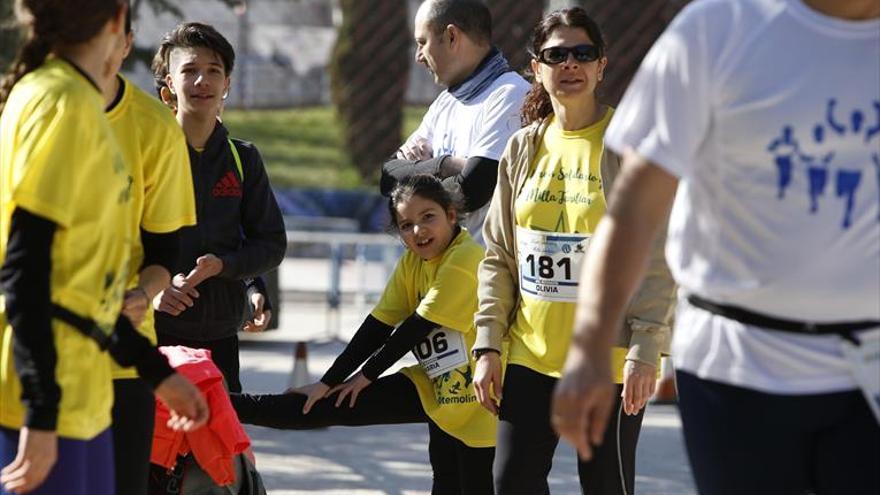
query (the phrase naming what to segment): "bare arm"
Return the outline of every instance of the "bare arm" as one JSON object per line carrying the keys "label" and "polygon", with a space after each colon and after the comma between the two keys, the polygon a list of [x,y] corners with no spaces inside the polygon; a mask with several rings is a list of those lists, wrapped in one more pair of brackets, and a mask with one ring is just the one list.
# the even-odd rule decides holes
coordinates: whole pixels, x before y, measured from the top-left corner
{"label": "bare arm", "polygon": [[151,265],[143,268],[140,273],[139,286],[143,289],[146,294],[148,301],[152,299],[156,295],[170,285],[171,280],[171,276],[167,268],[159,265]]}
{"label": "bare arm", "polygon": [[170,285],[171,277],[168,271],[165,267],[158,265],[150,265],[145,267],[140,271],[138,285],[136,288],[126,291],[123,303],[122,314],[129,318],[136,327],[140,326],[144,319],[150,303],[156,295],[165,289]]}
{"label": "bare arm", "polygon": [[588,459],[592,456],[591,445],[600,443],[607,423],[613,398],[610,360],[612,347],[627,304],[644,275],[653,240],[665,222],[677,189],[678,179],[629,149],[624,155],[623,168],[612,192],[608,213],[600,223],[591,244],[590,253],[583,268],[573,340],[562,377],[556,389],[553,406],[553,423],[559,435],[574,444],[583,458]]}

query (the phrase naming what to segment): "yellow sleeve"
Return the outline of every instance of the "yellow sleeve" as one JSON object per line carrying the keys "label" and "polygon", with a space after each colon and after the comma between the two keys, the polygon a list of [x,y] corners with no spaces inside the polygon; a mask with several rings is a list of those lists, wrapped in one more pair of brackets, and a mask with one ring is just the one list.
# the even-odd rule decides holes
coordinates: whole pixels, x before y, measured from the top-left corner
{"label": "yellow sleeve", "polygon": [[175,122],[169,119],[160,123],[161,128],[155,131],[156,139],[144,163],[144,207],[141,225],[145,230],[154,233],[167,233],[196,223],[196,215],[193,182],[188,151],[183,132]]}
{"label": "yellow sleeve", "polygon": [[[82,133],[83,119],[97,113],[74,94],[66,94],[54,101],[45,101],[21,123],[15,156],[12,183],[12,199],[16,206],[47,219],[63,227],[68,227],[71,223],[75,209],[71,208],[83,194],[88,195],[88,189],[83,182],[93,171],[82,170],[92,161],[87,159],[89,153],[96,148],[90,140],[96,133]],[[98,114],[97,119],[104,118],[102,114]]]}
{"label": "yellow sleeve", "polygon": [[473,319],[476,308],[477,294],[477,286],[476,271],[478,260],[472,263],[465,259],[454,257],[439,268],[433,283],[419,303],[416,313],[433,323],[465,333],[473,327]]}
{"label": "yellow sleeve", "polygon": [[413,282],[408,275],[407,264],[408,251],[398,262],[380,300],[371,313],[373,317],[387,325],[395,327],[412,314],[417,303]]}

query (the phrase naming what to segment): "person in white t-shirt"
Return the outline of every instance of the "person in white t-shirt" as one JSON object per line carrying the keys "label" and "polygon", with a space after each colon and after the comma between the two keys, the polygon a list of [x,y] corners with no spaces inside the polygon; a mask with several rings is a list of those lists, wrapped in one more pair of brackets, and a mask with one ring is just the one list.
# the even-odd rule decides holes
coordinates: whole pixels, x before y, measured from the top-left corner
{"label": "person in white t-shirt", "polygon": [[444,186],[462,197],[464,211],[468,214],[461,224],[482,245],[482,226],[486,210],[497,180],[497,163],[509,139],[521,126],[520,107],[531,85],[509,67],[505,57],[491,44],[492,32],[490,11],[480,0],[427,0],[420,5],[415,18],[416,61],[425,65],[433,75],[436,83],[448,87],[432,103],[418,128],[399,149],[393,158],[383,165],[380,190],[386,197],[400,180],[416,174],[429,174],[444,179]]}
{"label": "person in white t-shirt", "polygon": [[553,422],[558,432],[589,458],[605,427],[612,402],[608,351],[622,310],[639,279],[649,247],[672,205],[666,255],[681,292],[673,345],[685,438],[697,485],[702,494],[880,493],[880,289],[880,2],[863,0],[706,0],[689,5],[673,22],[647,56],[606,132],[606,146],[624,154],[623,171],[614,188],[608,215],[597,229],[584,271],[574,341],[555,398]]}

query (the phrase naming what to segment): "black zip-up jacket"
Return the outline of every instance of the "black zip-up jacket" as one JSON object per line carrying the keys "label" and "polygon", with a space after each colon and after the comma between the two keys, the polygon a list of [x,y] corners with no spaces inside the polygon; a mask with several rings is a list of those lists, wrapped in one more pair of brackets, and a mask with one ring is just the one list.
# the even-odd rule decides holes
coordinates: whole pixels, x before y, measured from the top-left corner
{"label": "black zip-up jacket", "polygon": [[223,259],[223,270],[219,275],[205,280],[196,287],[199,297],[194,300],[194,305],[176,316],[156,311],[157,333],[192,340],[216,340],[234,335],[243,322],[247,302],[245,279],[253,278],[279,265],[284,256],[287,244],[284,222],[270,185],[260,154],[254,144],[232,138],[241,160],[244,179],[242,184],[230,145],[226,128],[219,122],[201,153],[190,146],[189,151],[197,210],[197,225],[180,230],[180,254],[174,273],[189,274],[200,256],[211,253]]}

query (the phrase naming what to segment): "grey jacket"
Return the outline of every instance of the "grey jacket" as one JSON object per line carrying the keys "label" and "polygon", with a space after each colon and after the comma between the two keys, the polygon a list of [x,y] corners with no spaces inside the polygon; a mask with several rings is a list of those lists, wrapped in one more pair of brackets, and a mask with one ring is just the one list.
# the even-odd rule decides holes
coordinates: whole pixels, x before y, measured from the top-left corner
{"label": "grey jacket", "polygon": [[[519,275],[516,253],[515,200],[524,185],[549,121],[545,119],[520,130],[511,138],[499,163],[497,183],[482,232],[487,246],[486,256],[479,265],[478,310],[474,317],[477,334],[474,349],[500,349],[518,310],[520,299],[518,283]],[[627,359],[655,365],[661,354],[669,354],[676,288],[664,258],[665,233],[657,240],[652,252],[645,279],[626,310],[624,324],[619,334],[618,346],[629,348]],[[605,151],[599,164],[604,194],[608,194],[620,168],[620,157],[609,151]]]}

